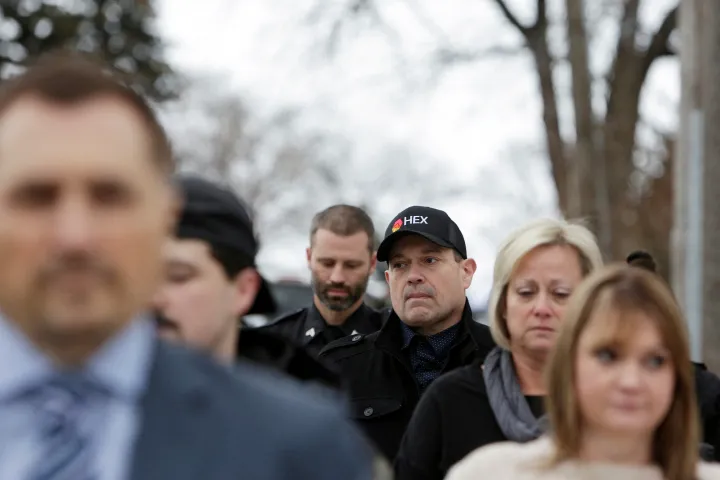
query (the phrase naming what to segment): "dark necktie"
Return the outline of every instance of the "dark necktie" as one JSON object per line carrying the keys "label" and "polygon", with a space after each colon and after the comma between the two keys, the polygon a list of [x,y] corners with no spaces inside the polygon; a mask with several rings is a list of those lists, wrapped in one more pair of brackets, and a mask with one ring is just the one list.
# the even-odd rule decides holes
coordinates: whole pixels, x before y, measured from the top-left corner
{"label": "dark necktie", "polygon": [[92,480],[98,477],[92,475],[93,466],[89,437],[81,430],[81,421],[86,412],[90,398],[99,391],[95,385],[78,375],[63,375],[54,377],[37,390],[38,420],[40,427],[39,436],[42,454],[38,461],[34,464],[29,480]]}

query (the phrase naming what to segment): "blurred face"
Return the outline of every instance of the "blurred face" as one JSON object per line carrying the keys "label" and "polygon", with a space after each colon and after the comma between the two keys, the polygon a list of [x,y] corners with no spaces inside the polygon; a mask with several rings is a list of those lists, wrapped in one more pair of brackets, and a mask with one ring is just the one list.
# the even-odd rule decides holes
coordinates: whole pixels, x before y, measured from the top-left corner
{"label": "blurred face", "polygon": [[56,105],[29,97],[19,100],[0,117],[0,263],[0,308],[37,343],[49,345],[92,337],[103,339],[124,325],[147,304],[158,283],[161,267],[161,247],[175,220],[174,194],[165,175],[156,164],[145,125],[138,114],[119,100],[100,97],[71,107]]}
{"label": "blurred face", "polygon": [[193,347],[213,353],[229,338],[235,338],[235,331],[238,327],[238,318],[250,309],[259,288],[259,280],[252,285],[245,281],[247,276],[255,274],[253,269],[243,270],[235,280],[229,280],[221,265],[212,255],[210,247],[205,241],[190,239],[169,239],[166,244],[164,251],[165,274],[164,281],[154,298],[153,305],[157,313],[159,333],[166,339],[181,341]]}
{"label": "blurred face", "polygon": [[470,286],[476,267],[474,260],[469,259],[458,262],[452,249],[441,247],[418,235],[408,235],[398,239],[393,245],[390,252],[386,277],[389,287],[393,309],[402,321],[425,335],[430,335],[444,330],[456,322],[465,305],[465,291]]}
{"label": "blurred face", "polygon": [[563,318],[566,306],[571,293],[582,280],[583,276],[578,252],[573,247],[565,245],[539,247],[531,251],[518,262],[507,286],[505,318],[510,336],[510,342],[513,353],[545,356],[554,345],[557,331]]}
{"label": "blurred face", "polygon": [[[598,432],[629,436],[651,436],[664,419],[671,405],[675,383],[675,372],[670,355],[652,318],[643,313],[626,314],[619,320],[616,312],[604,310],[594,314],[584,332],[580,335],[576,357],[576,393],[582,418],[588,429]],[[631,334],[615,341],[606,341],[607,323],[616,321],[636,325]]]}
{"label": "blurred face", "polygon": [[312,275],[312,285],[316,296],[324,306],[333,311],[345,311],[362,300],[365,294],[370,276],[374,270],[376,263],[375,254],[368,249],[369,239],[366,233],[361,232],[348,236],[341,236],[324,229],[319,229],[315,234],[311,247],[307,249],[308,265]]}

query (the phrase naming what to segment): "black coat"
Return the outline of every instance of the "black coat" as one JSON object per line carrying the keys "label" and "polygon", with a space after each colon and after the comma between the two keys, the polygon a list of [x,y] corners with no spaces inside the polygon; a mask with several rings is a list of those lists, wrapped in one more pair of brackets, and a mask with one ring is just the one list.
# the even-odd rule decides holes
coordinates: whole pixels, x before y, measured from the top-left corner
{"label": "black coat", "polygon": [[704,364],[698,363],[694,363],[694,368],[696,388],[696,392],[700,410],[702,433],[702,440],[709,448],[706,450],[714,461],[720,461],[720,378],[713,373],[707,370]]}
{"label": "black coat", "polygon": [[[409,359],[401,350],[403,342],[400,320],[393,311],[381,330],[370,335],[356,335],[331,343],[321,353],[321,359],[326,359],[338,366],[343,380],[348,385],[351,414],[382,453],[390,460],[394,459],[407,425],[420,398],[420,392]],[[447,372],[484,358],[495,345],[487,326],[474,321],[467,301],[459,329],[443,372]]]}
{"label": "black coat", "polygon": [[452,466],[478,447],[507,440],[497,422],[489,401],[481,368],[481,362],[477,362],[456,370],[440,378],[430,386],[423,396],[408,426],[395,461],[396,480],[442,480]]}
{"label": "black coat", "polygon": [[242,328],[238,340],[237,359],[260,364],[273,370],[281,372],[303,382],[313,382],[337,390],[342,390],[343,386],[337,371],[325,363],[317,359],[303,348],[294,344],[284,337],[257,329]]}
{"label": "black coat", "polygon": [[[486,445],[507,440],[499,426],[489,402],[480,361],[472,365],[458,369],[440,378],[430,386],[423,396],[408,426],[395,461],[396,480],[442,480],[452,466],[474,450]],[[704,460],[713,460],[712,451],[714,446],[715,458],[720,450],[717,442],[720,437],[720,379],[697,363],[695,369],[696,387],[704,433],[703,438],[705,444],[701,449]]]}
{"label": "black coat", "polygon": [[299,309],[276,319],[268,325],[257,328],[256,330],[282,336],[290,340],[295,344],[304,348],[313,356],[317,356],[323,348],[331,342],[350,335],[359,334],[367,335],[380,329],[387,314],[373,309],[364,304],[360,305],[341,326],[331,326],[327,324],[314,304],[307,308]]}

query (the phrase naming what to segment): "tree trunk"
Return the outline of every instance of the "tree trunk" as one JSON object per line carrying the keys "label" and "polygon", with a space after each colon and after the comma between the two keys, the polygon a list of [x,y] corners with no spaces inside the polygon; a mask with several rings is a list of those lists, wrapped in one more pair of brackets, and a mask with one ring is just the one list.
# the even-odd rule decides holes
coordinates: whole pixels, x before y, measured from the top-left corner
{"label": "tree trunk", "polygon": [[588,43],[584,17],[584,3],[576,0],[566,0],[569,53],[568,59],[570,64],[572,76],[572,92],[576,133],[573,178],[569,181],[579,200],[580,216],[590,219],[590,227],[597,233],[601,248],[606,256],[611,253],[612,231],[609,200],[607,193],[607,178],[596,138],[597,131],[592,103],[592,79],[588,57]]}
{"label": "tree trunk", "polygon": [[[527,32],[526,40],[535,62],[543,108],[543,121],[545,128],[545,138],[547,151],[550,162],[552,174],[557,190],[559,207],[563,214],[573,216],[580,212],[576,205],[578,200],[572,196],[568,180],[568,161],[565,150],[565,145],[561,135],[558,115],[556,95],[553,77],[553,62],[550,54],[546,36],[547,34],[546,27],[541,25]],[[539,11],[538,15],[545,15]]]}
{"label": "tree trunk", "polygon": [[555,86],[553,79],[553,63],[547,40],[548,23],[545,0],[537,0],[537,20],[531,27],[522,25],[502,0],[495,0],[503,15],[524,37],[534,59],[541,93],[547,150],[557,190],[560,209],[566,217],[585,217],[589,219],[607,260],[622,260],[630,251],[640,248],[651,249],[659,262],[663,262],[664,252],[669,251],[669,231],[657,232],[668,221],[642,222],[660,202],[655,191],[664,192],[670,178],[661,179],[651,191],[652,199],[643,199],[638,191],[632,191],[631,182],[635,169],[634,161],[636,128],[639,117],[639,106],[641,91],[652,63],[661,56],[669,54],[667,46],[669,36],[674,29],[677,8],[670,11],[651,39],[650,46],[646,51],[638,50],[636,43],[640,0],[626,0],[613,66],[609,75],[607,107],[604,120],[600,122],[594,118],[591,100],[592,81],[588,63],[588,47],[583,17],[583,0],[566,0],[570,61],[573,80],[573,102],[575,114],[576,142],[570,146],[565,145],[560,133]]}
{"label": "tree trunk", "polygon": [[638,213],[638,199],[633,197],[630,186],[631,176],[635,170],[634,158],[636,126],[639,118],[639,105],[640,93],[645,76],[633,61],[639,62],[640,58],[629,50],[617,59],[615,77],[613,81],[603,130],[604,150],[604,160],[608,175],[607,184],[610,201],[611,217],[612,245],[610,257],[614,259],[624,258],[631,250],[643,247],[638,235],[637,217]]}
{"label": "tree trunk", "polygon": [[[677,8],[671,10],[653,36],[649,48],[645,51],[639,51],[635,44],[639,0],[629,0],[625,6],[609,87],[610,94],[607,103],[607,108],[603,132],[603,143],[604,163],[607,173],[607,190],[611,205],[611,226],[613,242],[611,257],[618,260],[624,258],[632,249],[645,248],[645,244],[652,240],[642,235],[642,228],[639,222],[639,216],[655,214],[640,210],[641,203],[637,193],[632,191],[631,184],[632,175],[635,171],[634,158],[636,129],[639,118],[639,104],[642,89],[653,62],[662,56],[668,54],[667,42],[676,24]],[[663,235],[670,242],[670,232]]]}

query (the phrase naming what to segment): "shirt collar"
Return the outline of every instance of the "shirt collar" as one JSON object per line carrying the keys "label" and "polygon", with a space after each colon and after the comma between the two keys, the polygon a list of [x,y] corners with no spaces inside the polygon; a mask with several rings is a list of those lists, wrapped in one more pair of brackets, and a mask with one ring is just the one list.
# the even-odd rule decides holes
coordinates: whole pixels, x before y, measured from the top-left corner
{"label": "shirt collar", "polygon": [[144,390],[149,376],[156,343],[155,328],[153,324],[147,317],[143,316],[136,319],[106,343],[92,358],[87,367],[89,372],[106,386],[116,395],[132,401],[136,400]]}
{"label": "shirt collar", "polygon": [[0,314],[0,400],[4,400],[13,396],[30,386],[41,382],[43,378],[52,373],[53,367],[48,358],[40,354],[37,350],[17,328]]}
{"label": "shirt collar", "polygon": [[409,346],[413,339],[417,334],[416,332],[403,322],[400,322],[402,335],[403,339],[402,350],[406,349]]}
{"label": "shirt collar", "polygon": [[[87,363],[84,370],[96,379],[114,395],[134,401],[144,389],[149,373],[154,352],[155,338],[154,327],[147,318],[141,317],[133,321],[105,344]],[[50,359],[36,348],[20,330],[0,314],[0,400],[11,397],[25,389],[38,384],[57,370]]]}
{"label": "shirt collar", "polygon": [[[366,316],[367,318],[366,309],[368,308],[363,302],[346,320],[343,324],[337,327],[347,336],[359,333],[365,334],[372,333],[368,331]],[[314,301],[308,313],[305,328],[307,330],[311,328],[315,329],[316,334],[326,329],[328,325],[317,308]]]}
{"label": "shirt collar", "polygon": [[[441,344],[446,340],[451,340],[446,342],[448,346],[447,351],[453,342],[460,328],[460,321],[458,323],[442,331],[430,336],[424,337],[439,356],[443,356],[444,352],[439,352],[437,346]],[[412,329],[408,325],[401,321],[401,326],[403,341],[402,350],[404,350],[410,346],[412,341],[416,336],[423,337]]]}

